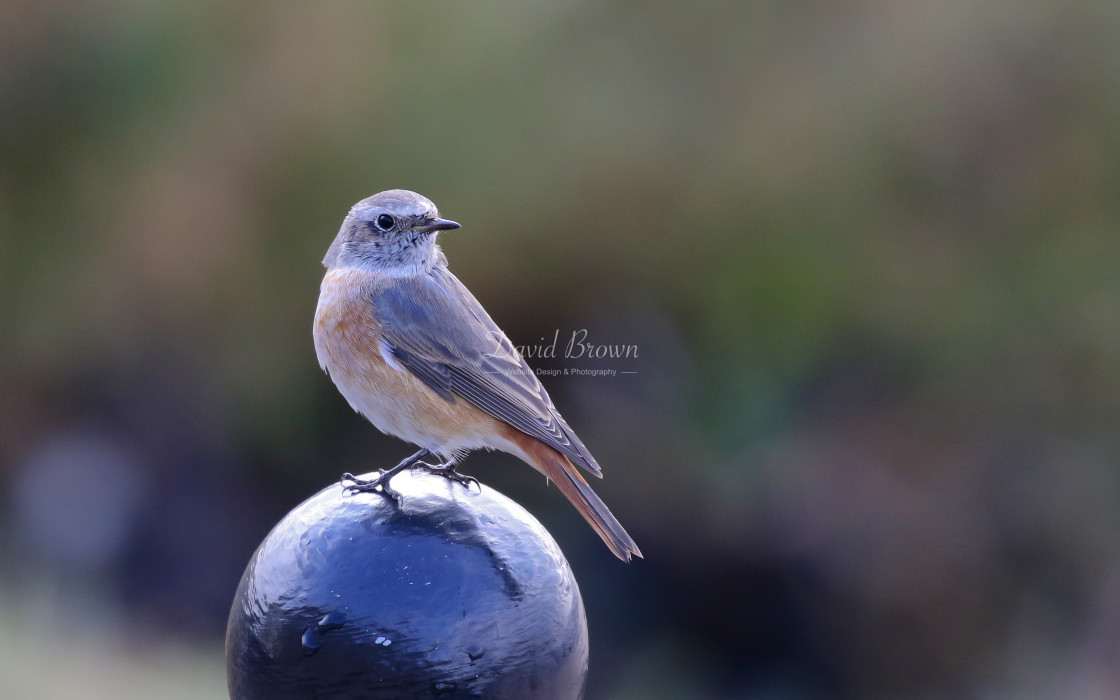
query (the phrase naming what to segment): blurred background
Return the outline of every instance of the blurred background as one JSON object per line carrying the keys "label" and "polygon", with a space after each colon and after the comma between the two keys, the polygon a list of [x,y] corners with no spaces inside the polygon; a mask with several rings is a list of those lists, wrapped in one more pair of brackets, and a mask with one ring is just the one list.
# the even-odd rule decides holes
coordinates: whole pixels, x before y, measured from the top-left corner
{"label": "blurred background", "polygon": [[[286,511],[345,472],[387,467],[412,451],[356,416],[317,366],[310,334],[324,254],[350,204],[384,188],[417,189],[465,228],[440,237],[453,268],[519,346],[560,339],[557,358],[531,361],[541,368],[613,369],[626,375],[543,377],[555,401],[605,468],[596,489],[638,541],[647,559],[622,566],[553,487],[512,457],[476,454],[464,468],[537,514],[568,554],[585,596],[591,631],[590,698],[1120,698],[1120,4],[1099,2],[675,2],[267,3],[17,0],[0,6],[0,696],[17,698],[225,698],[222,640],[230,602],[252,550]],[[563,358],[567,338],[584,329],[590,343],[636,346],[637,358]]]}

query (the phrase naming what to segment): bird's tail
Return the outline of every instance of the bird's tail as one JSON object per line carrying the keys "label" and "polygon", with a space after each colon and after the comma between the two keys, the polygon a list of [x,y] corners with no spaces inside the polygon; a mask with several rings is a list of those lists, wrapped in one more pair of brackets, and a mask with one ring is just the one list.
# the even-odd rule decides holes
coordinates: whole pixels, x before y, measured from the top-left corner
{"label": "bird's tail", "polygon": [[539,440],[512,428],[508,436],[531,460],[531,464],[557,485],[563,494],[582,515],[616,556],[628,563],[632,556],[642,557],[639,548],[604,503],[595,493],[568,458]]}

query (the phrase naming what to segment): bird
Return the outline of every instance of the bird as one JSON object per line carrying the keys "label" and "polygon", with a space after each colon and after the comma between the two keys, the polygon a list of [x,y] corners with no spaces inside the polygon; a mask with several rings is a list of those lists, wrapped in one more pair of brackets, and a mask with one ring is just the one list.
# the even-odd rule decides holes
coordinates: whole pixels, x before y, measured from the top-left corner
{"label": "bird", "polygon": [[[370,480],[343,474],[347,488],[377,492],[400,502],[400,494],[390,487],[391,478],[405,469],[423,469],[468,486],[478,481],[455,470],[463,458],[474,449],[498,450],[514,455],[547,477],[587,521],[614,555],[625,562],[642,555],[637,545],[578,470],[602,477],[601,467],[559,412],[522,355],[462,282],[449,270],[447,258],[436,241],[439,233],[461,228],[461,224],[442,218],[432,200],[409,190],[393,189],[362,199],[350,209],[322,262],[326,269],[314,318],[313,336],[317,359],[351,407],[380,430],[421,447],[419,451]],[[423,461],[429,457],[442,461],[435,464]]]}

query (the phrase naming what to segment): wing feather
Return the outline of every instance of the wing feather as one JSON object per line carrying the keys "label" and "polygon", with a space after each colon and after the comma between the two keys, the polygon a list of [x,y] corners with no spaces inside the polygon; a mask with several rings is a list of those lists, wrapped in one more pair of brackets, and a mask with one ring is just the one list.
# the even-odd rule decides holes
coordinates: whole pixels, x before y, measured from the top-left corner
{"label": "wing feather", "polygon": [[422,276],[394,280],[392,284],[372,293],[370,301],[381,324],[382,339],[389,347],[395,359],[443,398],[453,401],[461,397],[489,414],[542,441],[596,476],[601,476],[601,471],[593,457],[555,408],[546,391],[514,346],[464,285],[445,266],[437,265]]}

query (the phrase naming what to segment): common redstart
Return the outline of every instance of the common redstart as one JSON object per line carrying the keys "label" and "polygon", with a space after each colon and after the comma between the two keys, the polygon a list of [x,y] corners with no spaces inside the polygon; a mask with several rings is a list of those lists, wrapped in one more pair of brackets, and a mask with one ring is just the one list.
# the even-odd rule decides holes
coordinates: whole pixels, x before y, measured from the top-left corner
{"label": "common redstart", "polygon": [[[475,480],[454,470],[468,451],[481,448],[501,450],[515,455],[553,481],[620,560],[643,556],[632,539],[574,466],[601,478],[600,466],[558,411],[525,360],[465,286],[449,271],[446,257],[436,242],[438,232],[460,228],[460,224],[440,218],[433,202],[409,190],[389,190],[359,201],[350,210],[323,261],[326,269],[313,325],[317,358],[351,406],[384,432],[421,446],[421,450],[374,479],[364,480],[345,474],[350,488],[376,492],[400,500],[388,482],[403,469],[420,468],[468,485]],[[422,461],[430,455],[443,461],[437,465]]]}

